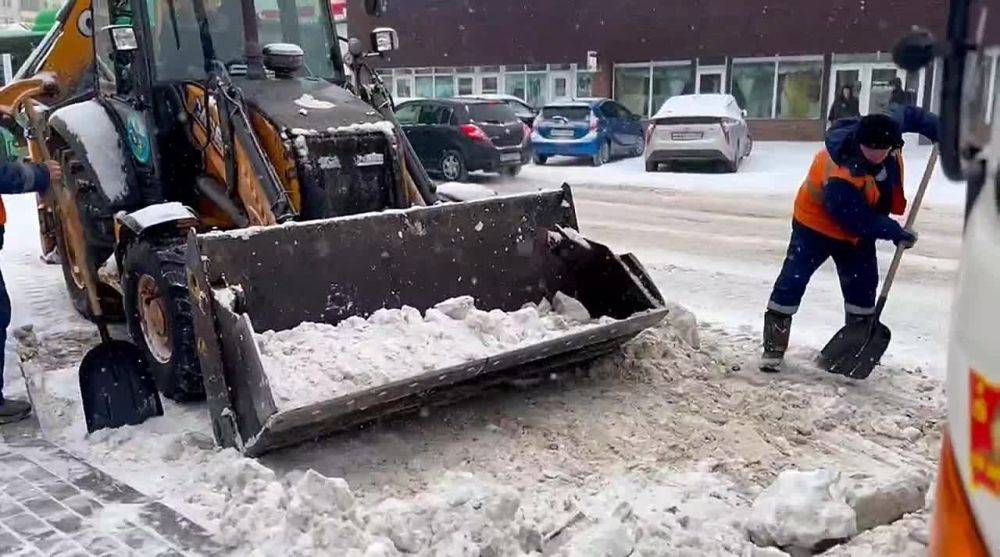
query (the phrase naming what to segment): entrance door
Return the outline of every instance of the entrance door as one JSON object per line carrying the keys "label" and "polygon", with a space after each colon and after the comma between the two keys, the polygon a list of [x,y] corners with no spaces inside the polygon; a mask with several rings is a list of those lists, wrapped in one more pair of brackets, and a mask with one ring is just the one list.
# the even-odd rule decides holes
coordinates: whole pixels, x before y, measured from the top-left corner
{"label": "entrance door", "polygon": [[716,94],[722,92],[725,73],[725,66],[699,66],[697,72],[697,78],[696,89],[699,94]]}
{"label": "entrance door", "polygon": [[869,92],[868,97],[862,105],[862,112],[868,114],[884,112],[890,102],[895,80],[899,79],[901,85],[906,82],[906,72],[892,65],[873,66],[870,70]]}
{"label": "entrance door", "polygon": [[830,109],[833,104],[842,94],[844,87],[850,87],[855,98],[858,99],[858,110],[863,113],[865,109],[864,105],[861,101],[863,89],[865,91],[865,67],[861,65],[835,65],[832,69],[833,79],[830,81],[829,88],[828,104],[823,115],[826,119],[830,113]]}
{"label": "entrance door", "polygon": [[549,76],[550,78],[550,93],[549,98],[553,100],[569,98],[573,97],[575,92],[574,87],[573,76],[571,72],[551,72]]}
{"label": "entrance door", "polygon": [[[907,84],[906,72],[890,63],[885,64],[835,64],[832,68],[832,73],[835,78],[830,81],[829,102],[825,110],[829,111],[830,107],[845,86],[852,86],[859,103],[860,115],[884,112],[890,101],[894,79],[898,78],[902,84]],[[919,98],[920,90],[914,92],[914,97]]]}

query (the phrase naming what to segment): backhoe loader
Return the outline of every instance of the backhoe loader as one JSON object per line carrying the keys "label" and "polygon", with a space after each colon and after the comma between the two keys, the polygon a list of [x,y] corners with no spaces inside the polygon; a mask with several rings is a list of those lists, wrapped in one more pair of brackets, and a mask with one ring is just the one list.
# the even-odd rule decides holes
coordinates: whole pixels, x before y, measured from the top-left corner
{"label": "backhoe loader", "polygon": [[[403,410],[444,403],[527,373],[547,373],[608,352],[666,315],[661,296],[636,259],[564,231],[578,227],[570,188],[460,203],[442,203],[394,119],[392,99],[366,60],[385,56],[399,46],[396,33],[384,27],[373,32],[370,49],[354,38],[343,56],[326,0],[69,0],[46,39],[0,95],[0,105],[24,129],[32,159],[41,160],[40,141],[64,166],[65,181],[39,202],[44,248],[58,254],[71,300],[80,312],[94,317],[86,285],[98,290],[100,316],[123,315],[131,340],[144,351],[161,394],[178,401],[207,398],[217,442],[254,455]],[[307,321],[336,324],[348,318],[407,305],[423,311],[448,298],[471,294],[480,307],[513,311],[559,292],[578,298],[593,315],[614,318],[581,332],[445,369],[427,370],[402,381],[290,410],[277,408],[253,333],[285,330]],[[376,16],[386,3],[364,3]]]}

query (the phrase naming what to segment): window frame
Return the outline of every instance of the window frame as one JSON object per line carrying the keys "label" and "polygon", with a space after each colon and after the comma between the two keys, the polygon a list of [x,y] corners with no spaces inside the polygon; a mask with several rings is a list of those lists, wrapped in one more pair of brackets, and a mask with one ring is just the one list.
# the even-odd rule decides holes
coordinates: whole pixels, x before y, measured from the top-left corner
{"label": "window frame", "polygon": [[[803,62],[819,62],[820,68],[820,109],[818,118],[809,118],[809,120],[824,120],[822,101],[823,95],[822,87],[823,81],[826,76],[826,66],[823,55],[804,55],[802,56],[783,56],[732,58],[731,63],[733,68],[741,64],[757,64],[768,63],[772,64],[773,78],[772,87],[770,116],[766,118],[746,118],[750,120],[783,120],[777,117],[779,63],[784,62],[788,63]],[[728,90],[732,92],[732,83],[733,75],[737,72],[730,70],[728,78]]]}
{"label": "window frame", "polygon": [[671,67],[680,67],[685,66],[689,68],[694,67],[695,73],[698,69],[692,60],[688,59],[686,60],[675,60],[640,62],[618,63],[614,64],[612,68],[612,94],[613,100],[620,103],[615,94],[618,78],[617,70],[621,68],[625,69],[630,68],[646,68],[648,82],[646,96],[646,104],[645,113],[640,115],[640,117],[650,118],[659,107],[653,107],[653,74],[654,68]]}

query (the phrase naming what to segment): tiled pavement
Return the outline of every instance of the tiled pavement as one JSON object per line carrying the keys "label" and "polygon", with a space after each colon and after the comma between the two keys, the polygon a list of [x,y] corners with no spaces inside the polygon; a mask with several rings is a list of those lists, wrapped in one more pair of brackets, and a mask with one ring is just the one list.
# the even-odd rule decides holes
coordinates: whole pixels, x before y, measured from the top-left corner
{"label": "tiled pavement", "polygon": [[39,437],[37,426],[29,421],[0,428],[4,440],[0,444],[0,556],[111,556],[174,557],[184,555],[215,555],[224,552],[204,530],[160,502],[151,499]]}

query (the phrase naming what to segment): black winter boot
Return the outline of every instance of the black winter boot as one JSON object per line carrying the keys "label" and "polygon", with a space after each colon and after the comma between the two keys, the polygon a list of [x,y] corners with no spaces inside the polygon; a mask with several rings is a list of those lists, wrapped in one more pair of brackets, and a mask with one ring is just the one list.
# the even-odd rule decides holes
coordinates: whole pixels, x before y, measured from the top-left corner
{"label": "black winter boot", "polygon": [[767,310],[764,317],[763,338],[763,352],[760,363],[760,370],[764,372],[773,373],[780,371],[780,366],[789,343],[792,316],[771,310]]}

